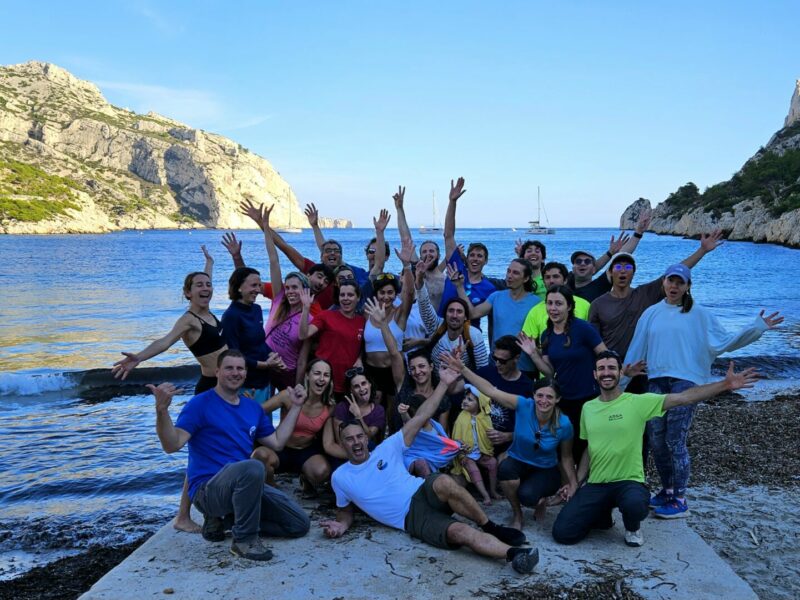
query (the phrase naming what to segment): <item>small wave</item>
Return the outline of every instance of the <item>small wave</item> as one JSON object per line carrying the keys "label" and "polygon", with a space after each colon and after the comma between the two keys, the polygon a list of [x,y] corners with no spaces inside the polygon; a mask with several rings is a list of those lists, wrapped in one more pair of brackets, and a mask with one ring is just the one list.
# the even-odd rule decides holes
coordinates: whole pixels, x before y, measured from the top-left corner
{"label": "small wave", "polygon": [[777,355],[736,356],[730,357],[724,356],[716,359],[712,367],[712,373],[724,376],[730,362],[733,361],[737,370],[745,368],[754,367],[758,369],[764,377],[771,379],[800,379],[800,357],[792,355]]}
{"label": "small wave", "polygon": [[79,384],[73,373],[26,374],[18,373],[0,373],[0,396],[29,396],[75,388]]}

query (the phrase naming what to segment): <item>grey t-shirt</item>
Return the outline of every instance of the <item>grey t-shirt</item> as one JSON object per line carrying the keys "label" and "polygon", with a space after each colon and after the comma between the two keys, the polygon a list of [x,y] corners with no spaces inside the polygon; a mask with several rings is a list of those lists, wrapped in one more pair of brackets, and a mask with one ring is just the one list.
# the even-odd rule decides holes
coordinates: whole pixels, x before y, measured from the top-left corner
{"label": "grey t-shirt", "polygon": [[663,289],[662,277],[632,289],[630,294],[624,298],[613,297],[610,292],[606,293],[594,300],[591,304],[589,314],[589,322],[595,326],[607,347],[624,357],[632,340],[637,322],[644,311],[665,297]]}

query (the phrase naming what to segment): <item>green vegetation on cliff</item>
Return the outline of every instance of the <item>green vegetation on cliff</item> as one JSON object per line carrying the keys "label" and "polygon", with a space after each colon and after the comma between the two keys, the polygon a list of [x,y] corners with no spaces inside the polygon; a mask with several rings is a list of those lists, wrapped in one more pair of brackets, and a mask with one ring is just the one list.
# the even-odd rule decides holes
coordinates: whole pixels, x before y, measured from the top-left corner
{"label": "green vegetation on cliff", "polygon": [[37,167],[14,160],[0,160],[0,219],[13,219],[18,221],[35,222],[51,218],[59,214],[64,214],[67,209],[80,210],[80,206],[74,202],[75,196],[73,191],[83,189],[78,183],[69,178],[51,175]]}
{"label": "green vegetation on cliff", "polygon": [[[710,186],[702,194],[694,183],[689,182],[670,195],[665,202],[669,215],[679,215],[697,208],[702,208],[704,212],[712,212],[717,219],[724,212],[730,212],[734,205],[744,200],[759,197],[774,218],[787,212],[800,208],[800,149],[787,149],[780,155],[768,148],[762,148],[756,156],[745,164],[743,168],[728,181]],[[772,144],[800,135],[800,122],[777,133]]]}

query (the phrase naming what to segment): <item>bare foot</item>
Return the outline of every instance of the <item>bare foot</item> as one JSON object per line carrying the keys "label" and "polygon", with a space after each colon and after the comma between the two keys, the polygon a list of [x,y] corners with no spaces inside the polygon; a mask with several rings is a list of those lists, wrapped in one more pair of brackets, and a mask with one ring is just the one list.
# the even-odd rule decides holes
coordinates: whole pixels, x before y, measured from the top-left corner
{"label": "bare foot", "polygon": [[495,491],[491,491],[490,494],[492,499],[497,500],[503,499],[503,497],[499,492]]}
{"label": "bare foot", "polygon": [[492,500],[489,496],[485,496],[483,500],[483,505],[486,506],[491,506],[492,504]]}
{"label": "bare foot", "polygon": [[201,533],[201,526],[192,520],[190,516],[183,517],[179,516],[176,516],[172,523],[174,529],[185,532],[190,533]]}

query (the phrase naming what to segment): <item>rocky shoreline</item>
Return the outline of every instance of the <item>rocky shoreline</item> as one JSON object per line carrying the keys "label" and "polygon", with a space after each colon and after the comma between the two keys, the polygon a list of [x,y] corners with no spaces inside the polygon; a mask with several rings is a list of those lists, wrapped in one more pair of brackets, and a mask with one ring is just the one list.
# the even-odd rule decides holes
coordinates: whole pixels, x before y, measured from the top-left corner
{"label": "rocky shoreline", "polygon": [[[796,514],[794,498],[800,484],[800,394],[778,395],[770,402],[744,402],[736,398],[722,397],[698,407],[689,440],[693,463],[690,524],[753,588],[760,598],[790,598],[800,596],[800,551],[796,542],[800,537],[800,519]],[[104,574],[118,564],[148,538],[144,536],[138,540],[120,547],[93,547],[81,553],[32,570],[17,578],[0,583],[0,600],[47,599],[74,599],[87,590]],[[543,584],[484,593],[487,598],[509,598],[513,600],[563,598],[639,598],[621,582],[598,573],[596,578],[572,589]],[[651,463],[648,473],[649,482],[655,487],[657,480]]]}

